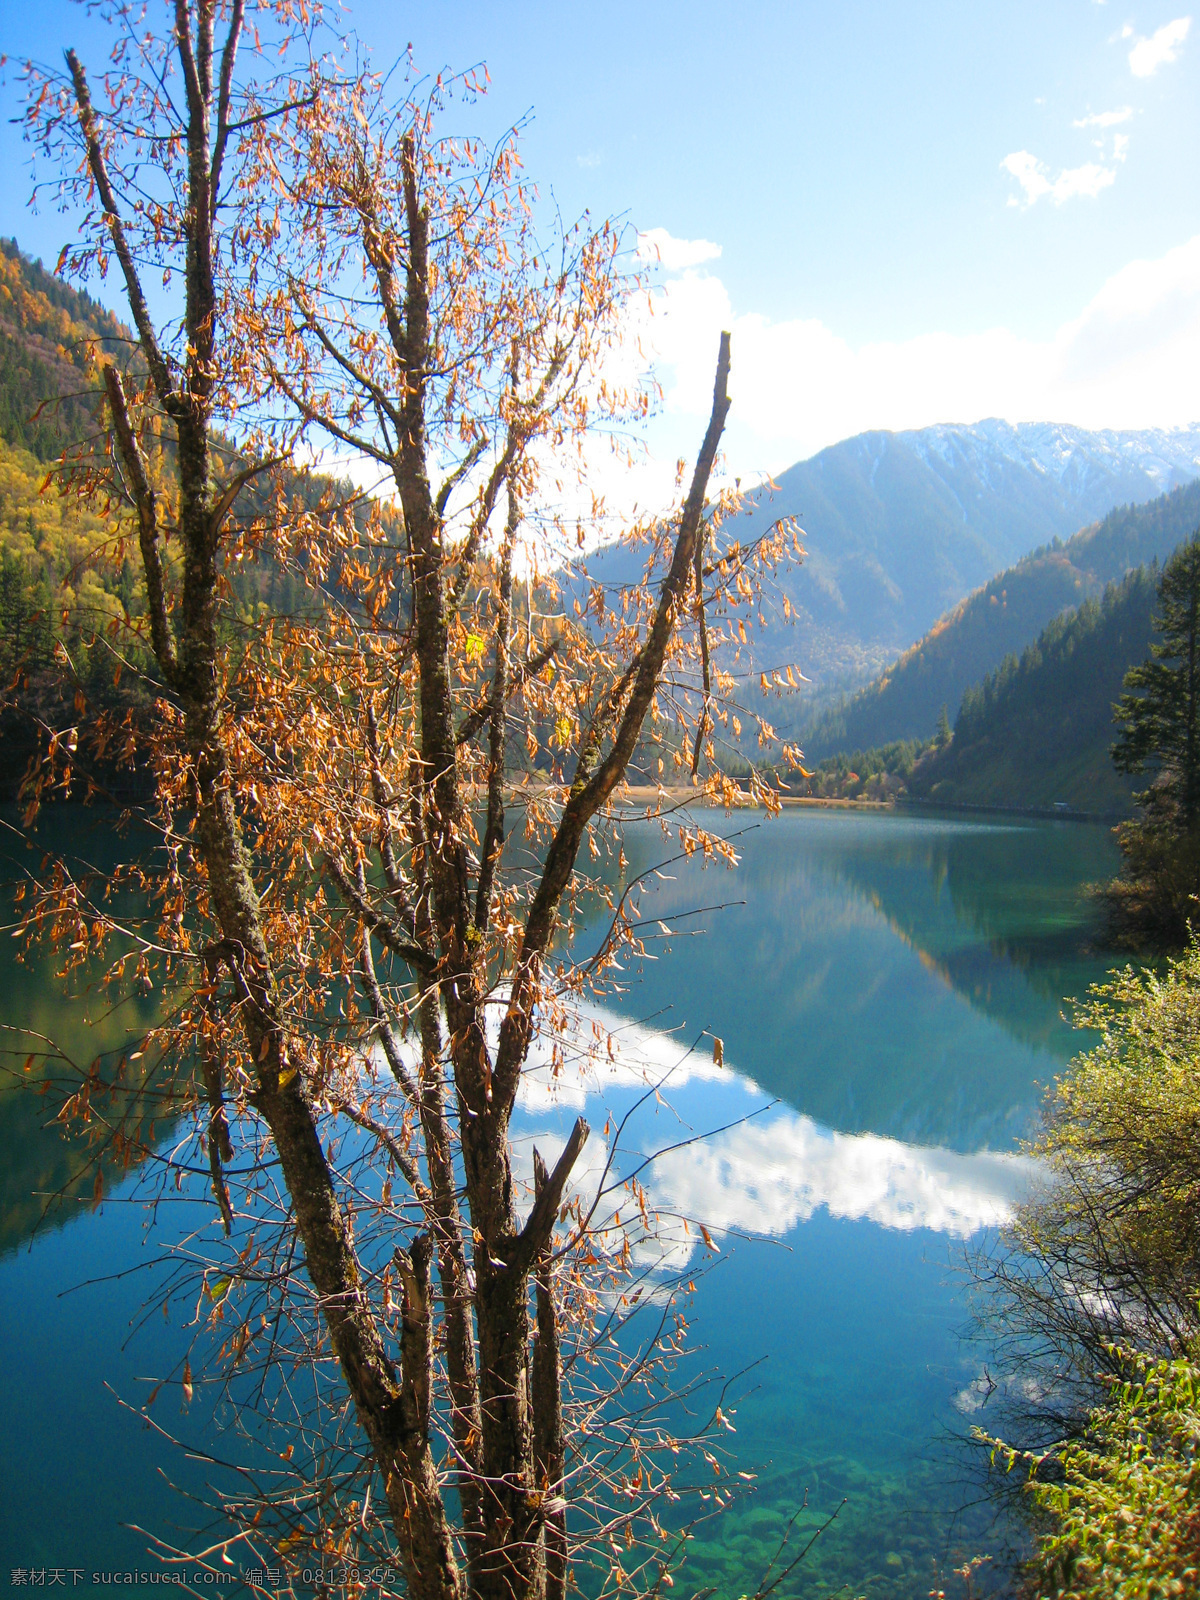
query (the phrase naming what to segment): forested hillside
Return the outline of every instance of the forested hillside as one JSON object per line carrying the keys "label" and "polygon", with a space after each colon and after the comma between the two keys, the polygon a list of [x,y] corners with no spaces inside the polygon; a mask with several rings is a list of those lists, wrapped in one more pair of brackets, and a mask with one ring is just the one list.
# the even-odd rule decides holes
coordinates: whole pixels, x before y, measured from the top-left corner
{"label": "forested hillside", "polygon": [[[1000,423],[848,440],[782,476],[771,514],[793,502],[807,524],[809,556],[794,584],[799,627],[766,638],[792,659],[804,659],[806,639],[827,667],[875,660],[897,628],[1000,551],[1047,529],[1116,485],[1143,489],[1185,469],[1193,445],[1183,435],[1088,435],[1072,429],[1012,429]],[[95,701],[147,706],[154,692],[153,674],[125,673],[105,643],[105,625],[143,611],[137,567],[122,551],[119,526],[45,488],[48,466],[64,447],[84,441],[97,426],[96,352],[121,361],[131,348],[127,331],[103,309],[21,255],[14,241],[0,241],[0,672],[8,686],[19,672],[21,683],[2,714],[8,760],[3,792],[10,793],[32,747],[34,722],[60,724],[82,683]],[[1033,639],[1052,616],[1092,596],[1138,564],[1164,556],[1200,522],[1200,481],[1141,506],[1125,506],[1065,541],[1056,538],[962,601],[885,674],[812,728],[804,746],[810,758],[931,736],[943,704],[953,716],[965,689]],[[232,585],[240,609],[290,610],[304,602],[304,584],[268,560],[240,567]],[[852,650],[818,645],[826,601],[859,643]],[[294,489],[309,503],[331,487],[324,479],[296,479]],[[594,558],[600,572],[621,563],[623,551]],[[901,596],[895,576],[902,568],[914,575]]]}
{"label": "forested hillside", "polygon": [[98,350],[121,363],[132,349],[128,333],[116,319],[87,294],[78,292],[54,277],[41,264],[23,256],[14,240],[0,239],[0,441],[21,448],[42,462],[55,458],[65,444],[83,439],[94,427],[98,384],[89,367],[89,350]]}
{"label": "forested hillside", "polygon": [[[127,626],[122,631],[120,655],[112,648],[111,623],[136,622],[145,610],[140,565],[123,543],[133,528],[118,516],[109,519],[57,491],[47,475],[64,448],[85,443],[97,428],[100,387],[94,364],[98,354],[123,364],[133,348],[127,330],[87,295],[78,293],[21,254],[14,240],[0,240],[0,732],[6,757],[0,777],[0,798],[12,798],[39,739],[104,706],[136,719],[146,714],[158,689],[150,655]],[[230,575],[233,608],[245,619],[264,606],[274,612],[294,610],[312,600],[302,578],[265,556],[240,563]],[[340,495],[343,488],[325,479],[289,474],[288,494],[312,508],[324,495]],[[105,780],[127,788],[131,778],[109,770]],[[261,491],[257,483],[244,493],[243,506]],[[175,559],[168,541],[168,566]]]}
{"label": "forested hillside", "polygon": [[1140,567],[1073,612],[1054,619],[1020,656],[1012,655],[964,696],[951,741],[919,762],[908,785],[912,793],[945,802],[1039,808],[1064,803],[1075,809],[1093,812],[1129,812],[1135,781],[1114,771],[1109,751],[1116,735],[1111,713],[1127,670],[1149,654],[1158,570]]}
{"label": "forested hillside", "polygon": [[1021,652],[1058,613],[1101,595],[1108,585],[1139,565],[1162,560],[1200,524],[1200,480],[1139,506],[1123,506],[1064,541],[1056,540],[1002,572],[940,619],[924,638],[906,652],[886,672],[839,707],[830,710],[809,728],[803,739],[806,755],[817,761],[839,751],[865,750],[898,740],[927,739],[933,735],[942,706],[953,722],[965,692],[1011,654]]}
{"label": "forested hillside", "polygon": [[54,626],[61,626],[61,612],[74,613],[79,605],[106,610],[123,590],[128,601],[133,573],[111,559],[111,534],[99,517],[43,490],[48,464],[68,445],[82,442],[94,428],[98,381],[89,369],[89,352],[96,347],[119,360],[130,344],[118,322],[87,296],[76,293],[20,254],[14,240],[0,240],[0,559],[3,563],[3,670],[7,676],[22,656],[31,665],[42,665],[41,650],[31,661],[26,656],[28,628],[35,611],[45,640],[52,606]]}
{"label": "forested hillside", "polygon": [[[121,324],[86,295],[77,293],[20,252],[14,240],[0,240],[0,696],[0,732],[6,757],[0,777],[0,798],[11,798],[42,733],[69,723],[80,688],[107,704],[118,691],[114,662],[96,640],[103,637],[107,623],[127,610],[138,611],[138,586],[133,567],[120,552],[117,526],[47,487],[48,466],[65,448],[85,442],[95,429],[99,384],[92,365],[97,352],[124,365],[132,346]],[[119,692],[132,711],[147,699],[131,674]]]}

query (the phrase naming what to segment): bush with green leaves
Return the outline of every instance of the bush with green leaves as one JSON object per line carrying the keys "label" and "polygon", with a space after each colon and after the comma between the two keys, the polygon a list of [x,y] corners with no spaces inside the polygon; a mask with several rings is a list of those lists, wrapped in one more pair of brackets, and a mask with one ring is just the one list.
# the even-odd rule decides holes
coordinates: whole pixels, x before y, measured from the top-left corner
{"label": "bush with green leaves", "polygon": [[1005,1462],[1010,1469],[1029,1468],[1027,1492],[1037,1508],[1042,1531],[1026,1573],[1028,1594],[1049,1600],[1159,1600],[1200,1594],[1200,1369],[1190,1359],[1156,1360],[1113,1346],[1111,1354],[1120,1371],[1110,1379],[1107,1400],[1090,1413],[1083,1437],[1065,1448],[1059,1457],[1062,1478],[1045,1482],[1047,1456],[1017,1451],[993,1440],[993,1460]]}
{"label": "bush with green leaves", "polygon": [[1029,1146],[1046,1179],[1017,1210],[988,1268],[994,1331],[1010,1356],[1008,1392],[1028,1399],[1023,1411],[1014,1401],[1002,1430],[1011,1442],[986,1437],[995,1464],[1028,1468],[1027,1495],[1037,1510],[1038,1540],[1027,1574],[1030,1595],[1046,1600],[1141,1600],[1200,1594],[1200,1071],[1200,944],[1194,938],[1184,954],[1157,971],[1125,969],[1092,990],[1076,1021],[1099,1034],[1099,1044],[1079,1057],[1048,1094],[1041,1136]]}

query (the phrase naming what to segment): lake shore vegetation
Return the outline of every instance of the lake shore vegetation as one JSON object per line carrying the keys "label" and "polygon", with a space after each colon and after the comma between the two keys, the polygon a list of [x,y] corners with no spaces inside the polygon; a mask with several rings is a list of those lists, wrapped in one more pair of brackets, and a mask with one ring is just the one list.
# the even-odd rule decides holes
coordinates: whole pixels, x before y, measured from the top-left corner
{"label": "lake shore vegetation", "polygon": [[1076,1020],[1100,1035],[1100,1044],[1080,1057],[1047,1095],[1042,1132],[1030,1149],[1046,1173],[1036,1192],[1018,1208],[996,1251],[975,1264],[988,1325],[1004,1361],[1013,1418],[1003,1439],[977,1432],[1000,1474],[1017,1474],[1034,1521],[1036,1548],[1026,1570],[1027,1594],[1053,1600],[1109,1600],[1121,1595],[1168,1596],[1193,1593],[1200,1579],[1200,1258],[1196,1240],[1200,1193],[1200,1098],[1197,1094],[1197,1041],[1200,1037],[1200,947],[1194,943],[1159,974],[1127,968],[1093,991]]}

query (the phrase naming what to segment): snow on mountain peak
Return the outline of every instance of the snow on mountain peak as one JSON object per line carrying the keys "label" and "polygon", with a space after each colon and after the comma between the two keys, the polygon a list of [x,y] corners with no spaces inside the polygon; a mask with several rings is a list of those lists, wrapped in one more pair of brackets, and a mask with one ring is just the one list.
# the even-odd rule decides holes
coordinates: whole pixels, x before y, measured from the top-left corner
{"label": "snow on mountain peak", "polygon": [[1200,423],[1168,429],[1090,431],[1068,424],[1034,422],[1014,424],[993,417],[970,425],[944,424],[905,432],[895,436],[941,478],[947,470],[972,472],[990,487],[994,470],[1005,463],[1043,475],[1058,482],[1068,493],[1081,493],[1098,478],[1120,480],[1133,473],[1164,490],[1200,474]]}

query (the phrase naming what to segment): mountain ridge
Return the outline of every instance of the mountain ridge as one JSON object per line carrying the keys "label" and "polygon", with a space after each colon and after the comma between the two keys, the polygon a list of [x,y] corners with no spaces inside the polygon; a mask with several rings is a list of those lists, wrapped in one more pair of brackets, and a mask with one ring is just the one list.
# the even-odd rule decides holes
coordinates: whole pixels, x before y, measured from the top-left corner
{"label": "mountain ridge", "polygon": [[[1010,423],[992,417],[973,424],[941,424],[917,430],[867,432],[833,445],[782,473],[773,487],[752,491],[747,514],[729,527],[734,536],[753,536],[781,515],[795,515],[806,531],[808,560],[781,576],[781,594],[762,608],[767,628],[740,651],[742,669],[794,662],[814,682],[811,691],[765,708],[776,727],[791,735],[844,685],[862,682],[895,659],[979,588],[1036,548],[1049,546],[1121,502],[1141,502],[1200,475],[1200,425],[1174,429],[1092,431],[1057,423]],[[0,545],[24,568],[20,584],[31,592],[43,580],[57,596],[66,580],[77,593],[85,583],[101,608],[128,601],[129,575],[112,566],[82,514],[64,522],[65,507],[39,494],[37,465],[96,430],[99,395],[88,346],[128,360],[130,335],[104,308],[23,255],[15,241],[0,241]],[[958,691],[1032,639],[1057,608],[1077,603],[1121,573],[1107,569],[1081,585],[1066,573],[1049,613],[1042,607],[1021,633],[1003,637],[989,658],[971,662]],[[631,553],[618,547],[595,553],[587,562],[591,577],[625,579]],[[919,726],[857,737],[861,745],[931,732],[931,715]],[[307,495],[322,493],[324,480],[297,479],[295,487]],[[1157,549],[1134,552],[1128,565],[1168,552]],[[264,571],[254,581],[275,584],[275,575]],[[787,620],[783,597],[798,621]]]}
{"label": "mountain ridge", "polygon": [[[1145,502],[1200,476],[1200,425],[1174,429],[1092,431],[1057,423],[1012,423],[987,418],[976,424],[947,424],[900,432],[870,431],[830,447],[779,474],[772,490],[755,490],[749,515],[754,533],[780,515],[794,515],[805,530],[808,558],[782,585],[799,619],[786,650],[813,681],[816,695],[857,676],[860,681],[879,671],[967,595],[1033,550],[1071,535],[1119,505]],[[777,610],[755,652],[764,659],[780,646]]]}

